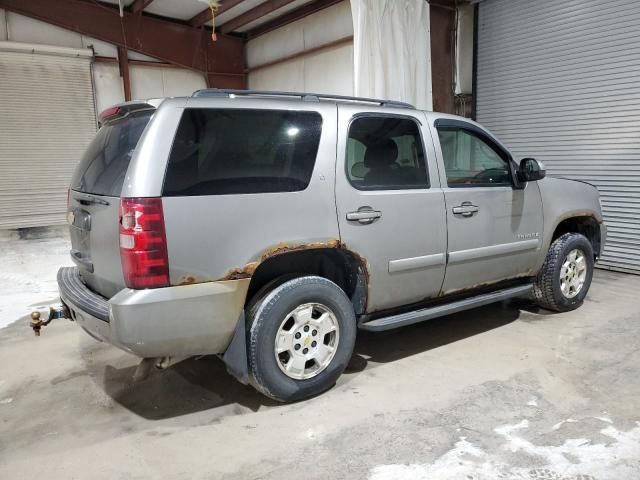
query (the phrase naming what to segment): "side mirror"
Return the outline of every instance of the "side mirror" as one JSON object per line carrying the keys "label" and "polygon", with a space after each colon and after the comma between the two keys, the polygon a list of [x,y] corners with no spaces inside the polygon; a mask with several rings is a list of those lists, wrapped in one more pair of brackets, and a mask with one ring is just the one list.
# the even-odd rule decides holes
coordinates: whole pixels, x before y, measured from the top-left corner
{"label": "side mirror", "polygon": [[546,171],[543,163],[539,161],[534,158],[525,158],[520,161],[519,167],[517,171],[518,180],[521,182],[537,181],[543,179],[546,175]]}

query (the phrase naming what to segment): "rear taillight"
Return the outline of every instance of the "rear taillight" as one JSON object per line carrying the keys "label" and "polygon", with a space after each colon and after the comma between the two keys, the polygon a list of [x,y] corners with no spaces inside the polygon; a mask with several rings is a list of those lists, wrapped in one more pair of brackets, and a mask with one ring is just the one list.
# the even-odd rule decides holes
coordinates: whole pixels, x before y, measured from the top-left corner
{"label": "rear taillight", "polygon": [[125,283],[129,288],[136,289],[163,287],[169,285],[169,268],[162,202],[161,198],[122,198],[120,212],[120,253]]}

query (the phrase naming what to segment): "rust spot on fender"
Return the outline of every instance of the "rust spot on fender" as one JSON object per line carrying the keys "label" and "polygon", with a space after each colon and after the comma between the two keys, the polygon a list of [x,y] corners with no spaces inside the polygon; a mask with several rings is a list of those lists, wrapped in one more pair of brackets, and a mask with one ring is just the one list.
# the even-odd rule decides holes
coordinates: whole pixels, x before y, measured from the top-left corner
{"label": "rust spot on fender", "polygon": [[[282,242],[275,245],[263,251],[257,261],[247,263],[243,266],[232,269],[226,272],[224,276],[215,280],[200,278],[190,274],[182,276],[176,285],[181,286],[212,281],[224,281],[237,280],[251,278],[259,265],[263,262],[273,257],[287,253],[315,249],[321,249],[325,248],[336,249],[346,248],[340,240],[333,239],[325,242],[310,242],[304,243]],[[368,264],[364,258],[352,252],[349,252],[356,256],[361,264],[368,281]]]}
{"label": "rust spot on fender", "polygon": [[227,272],[219,281],[236,280],[250,278],[253,274],[258,265],[258,262],[251,262],[242,267],[233,269]]}
{"label": "rust spot on fender", "polygon": [[[251,278],[258,266],[265,261],[269,259],[282,254],[307,250],[328,248],[333,249],[340,249],[346,246],[339,240],[333,239],[323,242],[308,242],[304,243],[284,242],[279,243],[263,251],[257,261],[251,262],[241,267],[234,268],[230,270],[222,277],[218,281],[236,280],[240,279]],[[366,260],[353,252],[359,260],[368,278],[368,268]]]}
{"label": "rust spot on fender", "polygon": [[311,249],[330,248],[341,248],[343,244],[338,240],[330,240],[326,242],[293,243],[281,242],[263,252],[258,263],[261,263],[269,258],[280,254]]}
{"label": "rust spot on fender", "polygon": [[215,281],[227,281],[247,279],[251,278],[260,264],[269,259],[287,253],[304,251],[316,249],[333,249],[347,252],[354,257],[359,266],[358,267],[357,278],[351,280],[356,283],[352,300],[357,312],[366,312],[368,305],[369,290],[371,278],[370,277],[370,267],[366,258],[351,250],[342,242],[337,239],[333,239],[323,242],[282,242],[268,248],[261,253],[257,260],[227,271],[224,276]]}
{"label": "rust spot on fender", "polygon": [[188,276],[183,276],[179,281],[178,285],[187,285],[196,283],[196,277],[191,275],[186,275]]}
{"label": "rust spot on fender", "polygon": [[195,275],[191,274],[187,274],[182,276],[181,276],[177,283],[171,285],[175,286],[183,286],[196,284],[201,283],[209,282],[214,281],[209,278],[199,277]]}

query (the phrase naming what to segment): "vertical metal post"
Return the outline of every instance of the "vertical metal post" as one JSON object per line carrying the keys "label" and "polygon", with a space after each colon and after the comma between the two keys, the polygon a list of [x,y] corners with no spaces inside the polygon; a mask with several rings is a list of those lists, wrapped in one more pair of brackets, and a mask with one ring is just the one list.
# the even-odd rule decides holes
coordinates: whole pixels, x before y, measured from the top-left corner
{"label": "vertical metal post", "polygon": [[477,120],[477,79],[478,35],[478,14],[479,4],[474,4],[473,27],[473,49],[472,82],[472,100],[471,117],[474,121]]}
{"label": "vertical metal post", "polygon": [[127,49],[124,47],[118,46],[117,48],[119,69],[119,73],[123,80],[124,91],[125,101],[131,101],[131,89],[130,80],[129,65]]}

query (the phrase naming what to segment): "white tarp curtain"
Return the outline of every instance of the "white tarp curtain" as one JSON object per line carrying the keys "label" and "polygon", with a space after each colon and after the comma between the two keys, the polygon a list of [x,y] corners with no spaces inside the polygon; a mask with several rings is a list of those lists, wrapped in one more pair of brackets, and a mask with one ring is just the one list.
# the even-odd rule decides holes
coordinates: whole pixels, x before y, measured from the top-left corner
{"label": "white tarp curtain", "polygon": [[418,108],[432,110],[430,34],[429,23],[429,5],[426,0],[351,0],[352,13],[354,28],[354,71],[355,95],[360,96],[405,101],[413,104]]}

